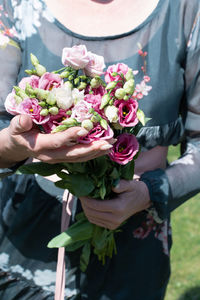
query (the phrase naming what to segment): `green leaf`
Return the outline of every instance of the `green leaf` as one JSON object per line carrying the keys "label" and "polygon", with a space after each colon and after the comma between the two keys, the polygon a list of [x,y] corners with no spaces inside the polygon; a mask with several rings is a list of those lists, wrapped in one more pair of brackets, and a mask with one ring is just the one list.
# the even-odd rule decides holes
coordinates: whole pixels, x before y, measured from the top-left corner
{"label": "green leaf", "polygon": [[145,125],[145,117],[144,112],[140,109],[138,109],[137,112],[137,117],[142,124],[144,127]]}
{"label": "green leaf", "polygon": [[82,221],[78,221],[72,225],[64,232],[60,234],[55,237],[48,243],[48,247],[51,248],[55,248],[71,246],[75,246],[76,243],[81,241],[85,241],[91,238],[92,236],[94,225],[87,220],[80,220]]}
{"label": "green leaf", "polygon": [[102,183],[100,187],[100,190],[99,191],[101,199],[104,199],[106,194],[106,188],[104,179],[103,177]]}
{"label": "green leaf", "polygon": [[83,162],[79,163],[63,163],[64,168],[71,173],[86,173],[87,171],[87,163]]}
{"label": "green leaf", "polygon": [[23,165],[18,169],[21,173],[26,174],[38,174],[42,176],[49,176],[55,174],[61,170],[62,169],[62,165],[60,164],[51,164],[40,162],[36,162],[38,163],[34,163]]}
{"label": "green leaf", "polygon": [[58,187],[62,188],[67,189],[73,194],[78,197],[82,196],[86,196],[90,194],[94,189],[95,186],[94,185],[93,181],[88,175],[84,174],[66,174],[65,179],[65,180],[58,181],[54,184]]}
{"label": "green leaf", "polygon": [[134,175],[134,160],[131,161],[127,164],[123,166],[122,165],[121,172],[121,178],[127,180],[132,180]]}
{"label": "green leaf", "polygon": [[119,170],[118,172],[117,168],[113,168],[112,172],[109,174],[109,177],[113,179],[118,179],[120,175]]}
{"label": "green leaf", "polygon": [[[80,248],[85,244],[87,240],[83,240],[85,241],[81,241],[75,242],[72,244],[65,246],[65,250],[69,252],[72,252]],[[90,240],[89,238],[88,242]]]}
{"label": "green leaf", "polygon": [[80,268],[82,272],[85,272],[87,268],[89,262],[91,251],[91,246],[90,242],[87,242],[84,246],[82,250],[82,253],[80,259]]}

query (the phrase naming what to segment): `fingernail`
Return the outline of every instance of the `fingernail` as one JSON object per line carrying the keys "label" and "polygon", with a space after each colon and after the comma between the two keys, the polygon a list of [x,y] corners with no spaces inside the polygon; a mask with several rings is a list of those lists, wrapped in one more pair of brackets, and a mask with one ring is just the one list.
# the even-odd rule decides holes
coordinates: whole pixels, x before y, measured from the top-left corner
{"label": "fingernail", "polygon": [[101,146],[100,149],[103,150],[108,150],[112,148],[113,146],[109,144],[108,144]]}
{"label": "fingernail", "polygon": [[86,129],[82,129],[76,133],[78,134],[76,135],[81,136],[85,136],[89,133],[88,132]]}

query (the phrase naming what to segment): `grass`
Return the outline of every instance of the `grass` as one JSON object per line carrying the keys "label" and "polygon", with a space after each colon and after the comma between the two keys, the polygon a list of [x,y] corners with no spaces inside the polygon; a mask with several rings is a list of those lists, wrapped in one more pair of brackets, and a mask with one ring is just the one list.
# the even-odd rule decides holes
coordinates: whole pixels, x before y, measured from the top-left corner
{"label": "grass", "polygon": [[[200,300],[200,231],[200,222],[199,218],[200,212],[200,193],[185,203],[175,210],[172,214],[172,219],[173,245],[171,253],[171,267],[172,271],[170,280],[166,295],[165,300]],[[170,161],[174,160],[179,154],[179,147],[170,147],[169,153],[168,157]]]}

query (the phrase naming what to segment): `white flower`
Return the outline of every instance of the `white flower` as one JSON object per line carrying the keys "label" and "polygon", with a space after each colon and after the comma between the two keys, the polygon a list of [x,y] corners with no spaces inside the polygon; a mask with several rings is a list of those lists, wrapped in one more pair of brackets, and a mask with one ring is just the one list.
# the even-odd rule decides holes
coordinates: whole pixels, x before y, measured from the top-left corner
{"label": "white flower", "polygon": [[107,106],[104,110],[106,116],[110,123],[115,123],[117,122],[119,118],[118,117],[118,108],[113,105],[109,106]]}
{"label": "white flower", "polygon": [[147,96],[149,91],[153,88],[152,87],[147,85],[146,84],[144,80],[139,84],[137,84],[135,89],[136,91],[137,92],[143,94],[145,96]]}
{"label": "white flower", "polygon": [[80,91],[76,88],[75,87],[72,91],[72,97],[75,104],[80,101],[83,100],[84,100],[84,90]]}
{"label": "white flower", "polygon": [[70,86],[68,85],[67,85],[60,86],[62,87],[52,89],[52,91],[51,92],[56,99],[57,106],[62,109],[66,110],[70,108],[73,105],[74,101],[72,95],[72,91]]}

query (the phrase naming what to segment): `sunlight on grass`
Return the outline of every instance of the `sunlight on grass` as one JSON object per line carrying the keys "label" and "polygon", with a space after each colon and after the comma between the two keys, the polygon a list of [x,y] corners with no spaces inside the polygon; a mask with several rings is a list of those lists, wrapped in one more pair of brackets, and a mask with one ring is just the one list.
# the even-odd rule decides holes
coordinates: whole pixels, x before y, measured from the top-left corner
{"label": "sunlight on grass", "polygon": [[[171,253],[172,273],[165,300],[200,300],[200,221],[199,217],[200,213],[200,193],[175,210],[172,214],[172,219],[173,245]],[[170,162],[175,159],[179,156],[179,147],[170,147],[168,158]]]}

